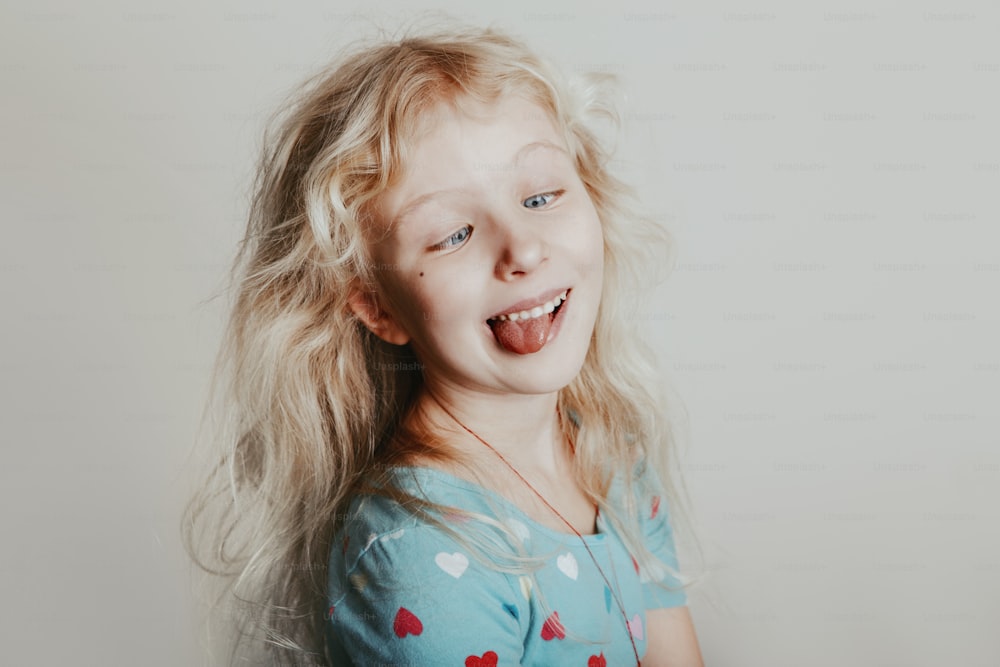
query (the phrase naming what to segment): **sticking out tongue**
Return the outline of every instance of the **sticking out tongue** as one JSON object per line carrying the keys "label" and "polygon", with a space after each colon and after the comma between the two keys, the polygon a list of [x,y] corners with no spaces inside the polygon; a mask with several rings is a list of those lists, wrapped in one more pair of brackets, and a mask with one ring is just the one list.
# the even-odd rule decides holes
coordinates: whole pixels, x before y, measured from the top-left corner
{"label": "sticking out tongue", "polygon": [[555,313],[548,313],[536,318],[515,321],[507,320],[500,321],[492,319],[488,322],[498,342],[507,350],[519,354],[530,354],[538,351],[544,346],[553,322]]}

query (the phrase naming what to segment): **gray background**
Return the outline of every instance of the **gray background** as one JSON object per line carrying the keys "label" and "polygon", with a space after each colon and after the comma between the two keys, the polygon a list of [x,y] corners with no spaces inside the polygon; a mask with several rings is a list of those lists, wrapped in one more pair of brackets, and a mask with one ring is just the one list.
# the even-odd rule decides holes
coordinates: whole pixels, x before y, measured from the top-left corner
{"label": "gray background", "polygon": [[[1000,135],[997,128],[1000,66],[995,2],[721,3],[503,3],[419,5],[478,23],[494,20],[570,70],[603,69],[621,75],[630,102],[616,167],[680,241],[677,267],[641,323],[655,340],[690,413],[691,436],[684,463],[713,577],[692,595],[691,606],[707,664],[721,667],[1000,665],[1000,454],[997,436]],[[414,14],[409,2],[384,3],[377,12],[346,3],[194,2],[7,3],[0,17],[0,191],[3,197],[2,281],[0,547],[0,663],[15,665],[208,665],[177,522],[189,475],[185,467],[224,313],[222,301],[211,301],[242,231],[251,171],[263,117],[289,88],[350,39]]]}

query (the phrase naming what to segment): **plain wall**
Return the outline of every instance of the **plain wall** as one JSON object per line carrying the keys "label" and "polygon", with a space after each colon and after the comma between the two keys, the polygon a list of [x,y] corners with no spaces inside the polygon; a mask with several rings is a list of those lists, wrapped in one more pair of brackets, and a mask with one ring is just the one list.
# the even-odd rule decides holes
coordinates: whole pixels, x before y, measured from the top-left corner
{"label": "plain wall", "polygon": [[[508,29],[568,70],[600,69],[621,75],[629,101],[616,168],[678,240],[677,264],[643,321],[689,411],[692,432],[684,466],[713,575],[690,599],[707,665],[740,667],[933,666],[994,667],[1000,663],[1000,457],[998,433],[1000,214],[1000,56],[996,3],[595,3],[510,2],[415,4]],[[395,1],[371,12],[347,3],[48,2],[6,7],[0,24],[0,182],[5,214],[0,255],[3,462],[0,468],[2,663],[15,665],[207,665],[178,523],[188,484],[185,469],[223,320],[222,301],[212,301],[243,229],[252,170],[263,122],[285,91],[355,37],[414,14],[411,3]]]}

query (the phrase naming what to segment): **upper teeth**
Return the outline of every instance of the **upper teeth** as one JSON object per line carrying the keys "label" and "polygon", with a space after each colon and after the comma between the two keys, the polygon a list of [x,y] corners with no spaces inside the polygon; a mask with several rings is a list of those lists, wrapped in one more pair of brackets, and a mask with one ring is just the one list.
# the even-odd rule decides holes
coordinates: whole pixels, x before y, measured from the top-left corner
{"label": "upper teeth", "polygon": [[569,290],[566,290],[552,300],[528,310],[500,315],[493,319],[500,321],[509,320],[514,321],[523,320],[540,317],[543,314],[551,313],[560,303],[566,299]]}

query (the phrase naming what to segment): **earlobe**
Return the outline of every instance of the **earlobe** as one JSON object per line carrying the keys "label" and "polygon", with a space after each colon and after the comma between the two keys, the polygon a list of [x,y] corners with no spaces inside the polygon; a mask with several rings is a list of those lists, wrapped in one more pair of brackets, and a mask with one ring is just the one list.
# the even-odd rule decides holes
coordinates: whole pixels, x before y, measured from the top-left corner
{"label": "earlobe", "polygon": [[372,293],[355,287],[351,289],[348,299],[348,303],[351,310],[374,335],[391,344],[398,345],[403,345],[409,342],[410,338],[389,313],[383,310],[378,303],[377,297]]}

